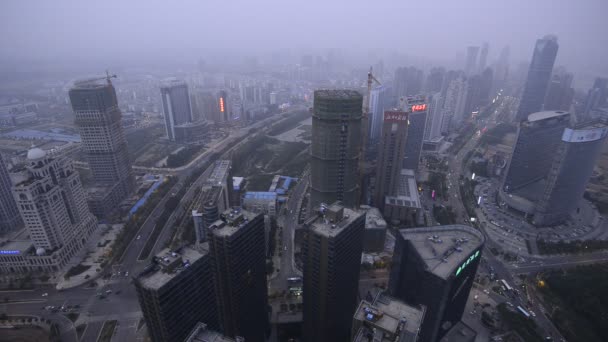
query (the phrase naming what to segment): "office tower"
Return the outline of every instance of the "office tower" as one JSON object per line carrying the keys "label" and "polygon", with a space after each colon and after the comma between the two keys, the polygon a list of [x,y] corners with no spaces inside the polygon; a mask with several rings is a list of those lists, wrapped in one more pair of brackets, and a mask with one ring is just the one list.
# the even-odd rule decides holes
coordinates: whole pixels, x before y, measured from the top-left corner
{"label": "office tower", "polygon": [[468,88],[467,81],[464,77],[460,76],[450,82],[446,92],[446,97],[444,103],[444,121],[442,125],[442,131],[446,132],[452,130],[456,129],[462,126],[465,118],[465,108]]}
{"label": "office tower", "polygon": [[213,330],[205,323],[199,322],[184,341],[185,342],[245,342],[242,338],[238,337],[235,339],[226,336],[218,332]]}
{"label": "office tower", "polygon": [[225,123],[231,120],[231,116],[229,113],[228,99],[228,95],[227,91],[223,90],[222,90],[218,92],[217,103],[217,107],[219,112],[219,116],[220,122]]}
{"label": "office tower", "polygon": [[425,128],[424,135],[424,141],[432,141],[442,136],[442,127],[444,119],[443,100],[440,92],[436,92],[429,96],[429,105],[427,121]]}
{"label": "office tower", "polygon": [[545,99],[543,108],[545,111],[552,110],[569,111],[574,97],[574,90],[572,87],[573,75],[565,71],[566,70],[556,68],[551,78]]}
{"label": "office tower", "polygon": [[422,71],[414,67],[401,67],[395,70],[394,87],[394,93],[397,100],[402,97],[419,94],[422,89],[423,75]]}
{"label": "office tower", "polygon": [[28,151],[25,165],[17,165],[11,171],[11,177],[14,185],[13,190],[13,195],[30,237],[37,249],[37,255],[43,255],[57,252],[59,268],[63,267],[68,260],[79,252],[97,226],[97,221],[88,209],[86,201],[86,195],[81,183],[79,175],[74,168],[71,160],[51,157],[39,148],[34,148]]}
{"label": "office tower", "polygon": [[393,226],[416,226],[424,224],[420,214],[421,206],[414,170],[408,169],[400,169],[399,178],[394,195],[385,197],[384,206],[384,216]]}
{"label": "office tower", "polygon": [[388,195],[393,195],[397,188],[397,184],[405,155],[408,132],[408,112],[402,111],[384,111],[384,122],[379,150],[376,173],[376,181],[374,201],[374,205],[381,210],[384,208],[384,198]]}
{"label": "office tower", "polygon": [[[202,120],[206,120],[214,122],[219,122],[217,105],[217,101],[211,92],[205,91],[195,90],[193,94],[194,100],[195,101],[191,101],[193,109],[193,121]],[[194,110],[195,102],[198,113],[198,119],[194,114]]]}
{"label": "office tower", "polygon": [[363,251],[367,253],[381,252],[384,251],[385,241],[387,228],[387,224],[378,208],[370,207],[362,205],[361,208],[366,210],[366,217],[364,234],[363,245]]}
{"label": "office tower", "polygon": [[477,71],[477,59],[479,52],[479,46],[470,46],[468,47],[467,48],[467,53],[464,72],[465,71],[466,76],[470,76],[473,74]]}
{"label": "office tower", "polygon": [[481,73],[486,69],[487,63],[487,59],[489,51],[489,46],[487,42],[484,42],[482,45],[481,51],[479,59],[479,63],[477,69],[477,73]]}
{"label": "office tower", "polygon": [[490,104],[491,100],[493,96],[492,92],[493,90],[493,75],[494,77],[493,69],[489,68],[485,68],[480,75],[479,82],[479,97],[478,102],[479,108]]}
{"label": "office tower", "polygon": [[539,112],[542,108],[545,96],[552,72],[558,49],[557,37],[548,35],[543,38],[537,40],[531,62],[528,71],[527,77],[516,116],[516,121],[521,121],[526,120],[528,115],[532,113]]}
{"label": "office tower", "polygon": [[181,80],[172,79],[167,81],[160,87],[166,131],[169,140],[176,141],[175,127],[181,125],[192,122],[193,120],[189,93],[187,84]]}
{"label": "office tower", "polygon": [[475,276],[480,260],[480,256],[485,240],[481,232],[468,226],[462,225],[449,225],[438,227],[401,229],[396,236],[395,246],[389,282],[389,290],[392,296],[410,305],[422,305],[427,307],[420,332],[420,340],[425,341],[438,341],[461,319]]}
{"label": "office tower", "polygon": [[426,93],[432,93],[441,92],[444,79],[446,75],[446,70],[441,67],[433,67],[430,71],[426,79],[425,85],[424,89]]}
{"label": "office tower", "polygon": [[362,139],[361,134],[362,106],[362,97],[360,93],[350,90],[316,90],[314,96],[312,127],[311,163],[311,199],[313,207],[317,206],[321,203],[329,204],[338,200],[343,202],[346,207],[356,207],[359,199],[359,162]]}
{"label": "office tower", "polygon": [[23,222],[13,196],[12,191],[12,183],[8,172],[6,163],[3,156],[0,153],[0,235],[17,229],[23,226]]}
{"label": "office tower", "polygon": [[505,46],[501,51],[495,66],[494,71],[494,80],[493,91],[497,91],[503,88],[507,80],[509,71],[509,57],[510,51],[509,46]]}
{"label": "office tower", "polygon": [[121,114],[117,101],[115,90],[108,76],[106,83],[99,80],[88,80],[76,82],[69,92],[69,96],[75,116],[75,124],[79,129],[83,149],[93,176],[94,186],[89,189],[89,205],[93,213],[99,217],[104,217],[130,194],[134,187],[134,178],[126,140],[121,121]]}
{"label": "office tower", "polygon": [[557,224],[565,220],[578,207],[608,132],[608,126],[599,122],[590,122],[575,126],[570,123],[570,114],[562,111],[546,111],[530,114],[528,119],[520,124],[517,141],[508,168],[504,183],[499,195],[507,205],[532,219],[532,223],[538,226],[545,226]]}
{"label": "office tower", "polygon": [[137,291],[138,299],[151,340],[155,342],[176,341],[183,341],[198,322],[204,322],[210,327],[218,329],[216,302],[211,259],[207,243],[196,249],[189,247],[184,247],[176,251],[165,249],[153,258],[152,263],[146,267],[142,273],[137,276],[134,282]]}
{"label": "office tower", "polygon": [[608,101],[607,103],[608,95],[608,78],[596,78],[594,82],[593,87],[589,90],[585,104],[585,108],[584,113],[587,114],[591,113],[595,109],[603,108],[608,106]]}
{"label": "office tower", "polygon": [[340,203],[335,203],[327,207],[321,207],[318,217],[305,228],[302,249],[303,271],[303,340],[307,342],[317,342],[350,341],[352,319],[357,305],[357,297],[365,219],[365,213],[345,208]]}
{"label": "office tower", "polygon": [[482,90],[481,88],[482,84],[482,78],[480,74],[476,74],[467,78],[467,86],[465,107],[464,111],[463,122],[465,122],[469,120],[474,112],[478,111],[480,107],[480,102]]}
{"label": "office tower", "polygon": [[402,167],[405,169],[409,169],[417,171],[419,163],[427,117],[428,105],[426,101],[426,97],[422,95],[406,98],[406,106],[405,110],[409,112],[408,119],[408,125],[406,142],[405,146],[405,150]]}
{"label": "office tower", "polygon": [[370,115],[368,129],[368,144],[371,145],[378,141],[381,136],[383,121],[384,110],[388,108],[390,104],[390,97],[389,95],[390,89],[382,85],[372,89],[370,96],[369,107]]}
{"label": "office tower", "polygon": [[256,214],[243,210],[229,210],[220,215],[221,219],[212,224],[209,230],[209,242],[213,265],[219,320],[221,331],[229,337],[241,336],[248,342],[264,342],[269,329],[265,250],[265,240],[264,219],[262,214]]}
{"label": "office tower", "polygon": [[361,301],[354,315],[352,327],[352,342],[417,342],[420,328],[422,324],[425,312],[424,306],[412,306],[390,296],[383,292],[379,292],[366,299]]}

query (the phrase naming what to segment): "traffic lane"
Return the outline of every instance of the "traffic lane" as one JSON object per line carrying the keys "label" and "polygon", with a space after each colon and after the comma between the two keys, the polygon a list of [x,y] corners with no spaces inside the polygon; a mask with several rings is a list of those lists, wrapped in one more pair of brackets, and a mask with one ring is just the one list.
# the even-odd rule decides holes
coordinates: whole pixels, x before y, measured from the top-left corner
{"label": "traffic lane", "polygon": [[87,325],[86,329],[83,334],[81,341],[86,342],[92,341],[90,342],[96,341],[101,331],[104,321],[102,320],[100,321],[92,321],[87,323]]}

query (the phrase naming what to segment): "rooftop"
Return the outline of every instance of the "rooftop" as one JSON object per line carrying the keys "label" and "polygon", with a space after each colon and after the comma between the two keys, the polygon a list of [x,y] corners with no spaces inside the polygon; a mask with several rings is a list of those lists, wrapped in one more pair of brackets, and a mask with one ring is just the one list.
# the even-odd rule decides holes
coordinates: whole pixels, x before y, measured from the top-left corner
{"label": "rooftop", "polygon": [[277,192],[246,192],[244,196],[244,199],[248,199],[267,200],[276,200],[277,196]]}
{"label": "rooftop", "polygon": [[476,340],[477,332],[467,325],[461,321],[460,321],[454,325],[439,342],[473,342]]}
{"label": "rooftop", "polygon": [[0,256],[5,255],[23,255],[27,253],[33,246],[32,240],[9,240],[0,242]]}
{"label": "rooftop", "polygon": [[146,270],[139,275],[138,279],[143,287],[150,289],[159,289],[175,277],[186,268],[208,254],[208,244],[200,244],[200,251],[189,247],[184,247],[178,252],[174,252],[167,248],[163,250],[154,257],[153,262]]}
{"label": "rooftop", "polygon": [[560,117],[566,115],[570,115],[570,113],[563,111],[543,111],[534,113],[528,115],[528,122],[533,122],[547,119],[556,117]]}
{"label": "rooftop", "polygon": [[195,327],[188,337],[186,338],[185,342],[237,342],[237,340],[227,337],[220,333],[207,328],[206,324],[199,322]]}
{"label": "rooftop", "polygon": [[346,208],[336,202],[328,207],[326,206],[322,208],[318,215],[310,225],[310,229],[320,235],[328,237],[334,237],[340,233],[344,228],[348,226],[362,215],[366,214],[361,211],[356,211]]}
{"label": "rooftop", "polygon": [[358,92],[354,90],[344,89],[322,89],[320,90],[315,90],[314,95],[315,99],[340,99],[338,100],[347,99],[355,99],[362,98],[362,95]]}
{"label": "rooftop", "polygon": [[398,231],[404,239],[409,241],[416,250],[421,258],[426,262],[426,266],[428,270],[440,278],[447,279],[453,274],[457,273],[458,268],[473,254],[477,257],[478,253],[472,254],[477,250],[482,246],[485,240],[482,234],[477,230],[469,226],[456,224],[442,226],[402,229]]}
{"label": "rooftop", "polygon": [[424,308],[411,306],[404,303],[383,293],[379,293],[374,299],[372,304],[365,300],[361,301],[354,315],[354,319],[363,323],[352,342],[369,342],[368,336],[373,336],[373,342],[415,342],[424,316]]}
{"label": "rooftop", "polygon": [[385,204],[396,205],[405,207],[416,208],[421,208],[421,205],[414,171],[409,169],[402,169],[400,175],[397,192],[397,195],[393,196],[385,196]]}
{"label": "rooftop", "polygon": [[257,217],[259,214],[252,213],[252,212],[240,209],[231,209],[227,210],[220,215],[221,219],[212,224],[209,228],[213,235],[222,236],[228,236],[232,235],[247,224],[250,221]]}
{"label": "rooftop", "polygon": [[373,207],[369,207],[369,209],[367,209],[366,215],[366,219],[365,228],[368,229],[385,229],[387,228],[387,224],[383,217],[378,208]]}
{"label": "rooftop", "polygon": [[215,164],[210,176],[205,183],[212,185],[218,185],[226,180],[231,166],[231,160],[217,160]]}
{"label": "rooftop", "polygon": [[91,78],[77,80],[75,81],[73,87],[75,89],[93,89],[102,88],[107,86],[109,81],[109,78],[101,77],[95,77]]}

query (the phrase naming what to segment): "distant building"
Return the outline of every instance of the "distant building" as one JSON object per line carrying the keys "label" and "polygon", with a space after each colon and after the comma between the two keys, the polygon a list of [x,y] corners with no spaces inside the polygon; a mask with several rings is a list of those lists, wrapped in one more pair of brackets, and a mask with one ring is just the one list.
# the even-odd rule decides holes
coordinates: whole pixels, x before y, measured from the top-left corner
{"label": "distant building", "polygon": [[465,108],[467,97],[468,86],[467,81],[464,77],[459,76],[450,82],[446,90],[446,97],[444,101],[444,119],[442,123],[442,132],[447,132],[458,128],[463,125],[465,118]]}
{"label": "distant building", "polygon": [[442,130],[445,113],[443,109],[443,103],[444,99],[441,97],[441,93],[437,92],[429,96],[428,100],[429,106],[427,113],[427,121],[425,127],[423,139],[425,141],[432,141],[438,138],[442,137]]}
{"label": "distant building", "polygon": [[541,39],[538,39],[535,46],[526,81],[516,116],[516,121],[519,122],[527,119],[528,115],[532,113],[539,112],[542,108],[552,72],[558,49],[557,37],[549,35]]}
{"label": "distant building", "polygon": [[108,77],[107,82],[96,80],[87,80],[76,82],[69,92],[70,99],[75,118],[75,124],[79,129],[82,142],[82,147],[93,175],[94,186],[89,189],[89,206],[94,214],[98,217],[104,217],[115,208],[127,197],[131,194],[135,186],[135,182],[125,136],[121,121],[121,114],[117,101],[115,90]]}
{"label": "distant building", "polygon": [[441,67],[433,67],[427,76],[424,89],[425,93],[429,94],[434,93],[441,92],[446,73],[445,69]]}
{"label": "distant building", "polygon": [[410,96],[420,94],[422,89],[423,75],[423,71],[414,67],[400,67],[395,71],[394,84],[394,95],[397,100],[402,97]]}
{"label": "distant building", "polygon": [[202,120],[200,121],[187,123],[179,125],[173,126],[173,132],[175,141],[188,142],[195,142],[203,140],[206,138],[210,128],[207,121]]}
{"label": "distant building", "polygon": [[558,70],[557,67],[551,78],[548,88],[544,103],[543,110],[553,110],[570,111],[574,96],[574,89],[572,88],[573,74],[569,73],[564,70]]}
{"label": "distant building", "polygon": [[230,113],[230,109],[228,99],[228,95],[227,91],[223,90],[222,90],[218,92],[217,99],[217,106],[219,114],[219,122],[222,123],[227,123],[227,122],[231,121],[232,117]]}
{"label": "distant building", "polygon": [[321,203],[332,203],[338,200],[343,202],[346,207],[357,207],[359,200],[359,163],[362,140],[361,133],[362,107],[362,95],[356,91],[348,90],[316,90],[314,96],[311,154],[311,201],[314,208]]}
{"label": "distant building", "polygon": [[[45,262],[47,266],[52,265],[51,271],[58,271],[65,266],[70,259],[79,253],[97,227],[97,221],[88,209],[86,201],[86,195],[81,183],[79,175],[73,166],[71,160],[63,159],[57,159],[47,156],[46,152],[38,148],[34,148],[28,151],[27,158],[25,165],[17,165],[11,171],[11,178],[14,185],[12,192],[30,238],[36,248],[35,253],[39,258],[25,258],[31,260],[26,264],[5,266],[13,267],[8,272],[16,272],[50,270],[46,267],[40,267]],[[20,245],[23,249],[18,254],[22,252],[34,252],[24,245]]]}
{"label": "distant building", "polygon": [[12,191],[12,183],[8,172],[6,163],[3,156],[0,153],[0,235],[20,228],[23,226],[23,222],[13,196]]}
{"label": "distant building", "polygon": [[477,69],[478,72],[481,73],[485,70],[486,70],[488,53],[489,53],[489,45],[487,42],[483,42],[481,49],[481,52],[479,58],[479,63]]}
{"label": "distant building", "polygon": [[384,251],[387,228],[387,223],[384,219],[380,211],[376,208],[364,206],[361,206],[361,209],[366,210],[366,217],[364,234],[363,245],[363,251],[367,253],[375,253]]}
{"label": "distant building", "polygon": [[603,108],[608,106],[608,78],[596,78],[594,82],[593,87],[589,90],[585,104],[585,114],[589,114],[595,109]]}
{"label": "distant building", "polygon": [[485,240],[481,232],[468,226],[460,225],[449,225],[437,227],[402,229],[397,233],[389,284],[389,290],[392,296],[410,305],[422,305],[427,307],[420,332],[420,340],[425,341],[438,341],[454,326],[461,320],[477,270]]}
{"label": "distant building", "polygon": [[404,224],[413,225],[415,226],[421,224],[419,217],[421,205],[414,171],[409,169],[401,169],[394,195],[388,196],[385,197],[384,210],[384,216],[390,223],[395,225]]}
{"label": "distant building", "polygon": [[272,217],[276,217],[277,213],[277,192],[246,192],[243,197],[242,201],[242,205],[244,209],[248,210],[255,213],[260,213],[268,215]]}
{"label": "distant building", "polygon": [[322,213],[309,223],[304,233],[304,240],[302,246],[303,272],[303,341],[310,342],[350,341],[351,335],[351,324],[357,305],[357,297],[365,221],[365,213],[345,208],[337,202],[328,207],[320,209]]}
{"label": "distant building", "polygon": [[178,251],[163,250],[153,258],[152,263],[140,274],[136,278],[134,283],[136,288],[139,302],[150,337],[153,342],[176,341],[183,341],[199,321],[204,321],[209,327],[218,328],[216,302],[213,278],[211,258],[208,251],[208,247],[206,244],[199,250],[189,247],[185,247]]}
{"label": "distant building", "polygon": [[424,306],[411,306],[384,293],[380,292],[374,297],[372,301],[362,300],[354,314],[352,329],[352,342],[417,342],[425,311]]}
{"label": "distant building", "polygon": [[420,160],[425,129],[429,107],[425,96],[421,95],[412,97],[408,97],[405,102],[406,106],[405,110],[409,112],[408,119],[408,128],[402,167],[406,169],[417,171]]}
{"label": "distant building", "polygon": [[502,200],[510,207],[532,218],[533,223],[540,226],[555,225],[567,219],[578,207],[586,188],[587,183],[592,174],[603,145],[608,135],[608,126],[600,122],[591,122],[574,125],[570,124],[570,113],[559,111],[546,111],[531,114],[526,121],[521,122],[517,140],[508,168],[503,187],[499,194]]}
{"label": "distant building", "polygon": [[471,46],[467,47],[467,53],[464,71],[467,76],[471,76],[473,74],[477,71],[477,60],[479,52],[480,47],[478,46]]}
{"label": "distant building", "polygon": [[160,87],[162,100],[164,120],[168,139],[174,141],[185,141],[183,140],[178,140],[176,134],[175,127],[181,125],[193,122],[192,109],[187,83],[173,79],[172,80],[168,80]]}
{"label": "distant building", "polygon": [[220,219],[210,226],[209,241],[213,264],[216,296],[218,302],[220,329],[226,336],[231,337],[241,336],[248,342],[264,342],[270,329],[268,317],[268,294],[266,274],[265,240],[264,219],[262,214],[256,214],[243,210],[229,210],[220,215]]}

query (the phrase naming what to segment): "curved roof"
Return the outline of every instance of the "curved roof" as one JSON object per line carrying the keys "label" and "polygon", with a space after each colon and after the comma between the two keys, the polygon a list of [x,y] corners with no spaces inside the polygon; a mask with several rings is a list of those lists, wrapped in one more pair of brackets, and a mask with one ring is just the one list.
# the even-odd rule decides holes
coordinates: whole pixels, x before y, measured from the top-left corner
{"label": "curved roof", "polygon": [[529,114],[528,119],[529,122],[531,122],[543,120],[555,117],[559,117],[564,115],[568,115],[571,113],[564,111],[540,111],[542,112],[537,112]]}
{"label": "curved roof", "polygon": [[35,147],[35,148],[30,149],[27,154],[27,159],[30,160],[35,160],[43,158],[46,156],[46,152],[44,150]]}

